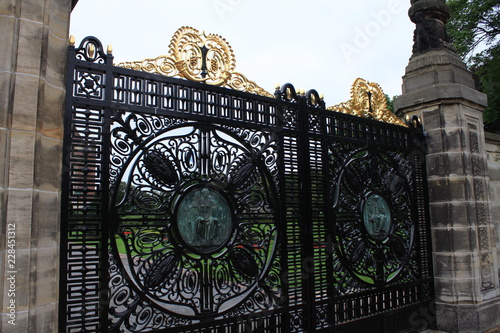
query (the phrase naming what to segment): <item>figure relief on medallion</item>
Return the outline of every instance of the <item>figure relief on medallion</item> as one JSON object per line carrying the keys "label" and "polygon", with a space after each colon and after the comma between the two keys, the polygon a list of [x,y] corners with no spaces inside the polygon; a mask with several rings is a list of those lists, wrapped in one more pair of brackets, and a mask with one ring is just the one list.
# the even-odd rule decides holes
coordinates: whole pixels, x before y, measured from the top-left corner
{"label": "figure relief on medallion", "polygon": [[391,226],[391,212],[388,204],[386,200],[381,196],[377,194],[371,194],[367,195],[363,210],[363,219],[365,227],[369,235],[373,238],[377,240],[383,240],[387,237],[390,232]]}
{"label": "figure relief on medallion", "polygon": [[184,241],[191,247],[197,251],[203,253],[212,251],[223,245],[228,239],[232,230],[232,225],[231,212],[228,203],[221,194],[214,190],[209,188],[200,188],[193,190],[186,195],[179,204],[177,220],[179,233]]}

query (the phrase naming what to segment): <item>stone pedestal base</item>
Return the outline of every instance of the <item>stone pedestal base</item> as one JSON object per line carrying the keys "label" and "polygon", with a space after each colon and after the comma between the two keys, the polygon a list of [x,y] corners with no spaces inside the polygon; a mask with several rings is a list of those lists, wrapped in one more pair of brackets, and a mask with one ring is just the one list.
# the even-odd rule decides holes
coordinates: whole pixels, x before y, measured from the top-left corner
{"label": "stone pedestal base", "polygon": [[452,305],[445,303],[437,303],[436,307],[438,326],[448,332],[485,332],[496,326],[500,325],[500,298],[496,298],[477,305],[470,305],[464,304],[456,305]]}

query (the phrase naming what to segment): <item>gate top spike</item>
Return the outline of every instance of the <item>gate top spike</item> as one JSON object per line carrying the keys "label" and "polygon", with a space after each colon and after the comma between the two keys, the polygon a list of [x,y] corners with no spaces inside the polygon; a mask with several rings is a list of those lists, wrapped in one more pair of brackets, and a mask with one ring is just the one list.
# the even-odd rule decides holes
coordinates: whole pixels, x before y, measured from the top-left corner
{"label": "gate top spike", "polygon": [[[117,66],[151,73],[160,74],[171,77],[177,77],[199,82],[220,86],[273,98],[275,96],[268,92],[239,72],[234,71],[236,64],[235,56],[231,47],[227,41],[219,35],[202,33],[191,27],[182,27],[175,32],[169,45],[168,55],[163,55],[156,58],[150,58],[140,61],[122,62],[117,64]],[[202,49],[206,46],[206,50]]]}

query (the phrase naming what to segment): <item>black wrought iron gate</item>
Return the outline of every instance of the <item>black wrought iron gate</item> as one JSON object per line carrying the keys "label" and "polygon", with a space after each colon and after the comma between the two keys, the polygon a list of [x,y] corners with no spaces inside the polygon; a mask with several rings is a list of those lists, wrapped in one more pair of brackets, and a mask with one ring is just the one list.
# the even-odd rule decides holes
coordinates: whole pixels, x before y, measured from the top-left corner
{"label": "black wrought iron gate", "polygon": [[371,332],[414,331],[428,327],[434,320],[432,309],[433,289],[421,129],[403,127],[326,110],[316,90],[299,95],[289,83],[276,91],[276,99],[195,82],[114,67],[112,54],[106,54],[98,40],[89,36],[77,48],[70,46],[62,203],[60,305],[60,332],[356,332],[365,329]]}

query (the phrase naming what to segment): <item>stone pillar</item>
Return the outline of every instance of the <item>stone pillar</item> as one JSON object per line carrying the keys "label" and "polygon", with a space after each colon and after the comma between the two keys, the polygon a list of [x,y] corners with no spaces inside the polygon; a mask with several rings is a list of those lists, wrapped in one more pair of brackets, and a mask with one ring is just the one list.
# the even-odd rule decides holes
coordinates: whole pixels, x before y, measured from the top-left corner
{"label": "stone pillar", "polygon": [[[446,46],[446,41],[433,45],[417,44],[403,79],[403,94],[395,101],[395,109],[400,116],[419,116],[424,127],[428,149],[427,166],[433,245],[433,253],[438,329],[448,332],[483,332],[500,324],[500,299],[494,226],[491,221],[488,195],[489,189],[482,111],[487,104],[486,96],[477,91],[471,74],[458,56]],[[447,18],[434,14],[440,8],[430,8],[433,4],[441,2],[421,0],[420,5],[424,17],[431,16],[435,19]],[[410,15],[417,12],[414,7],[420,0],[412,0]]]}
{"label": "stone pillar", "polygon": [[0,298],[2,306],[1,332],[57,332],[58,273],[59,251],[59,218],[63,123],[63,111],[65,91],[66,52],[71,8],[71,0],[1,0],[0,5],[0,152],[0,211],[1,217],[0,240]]}
{"label": "stone pillar", "polygon": [[490,215],[495,227],[496,235],[495,237],[497,250],[497,265],[499,278],[500,276],[500,134],[485,133],[488,168],[490,187]]}

